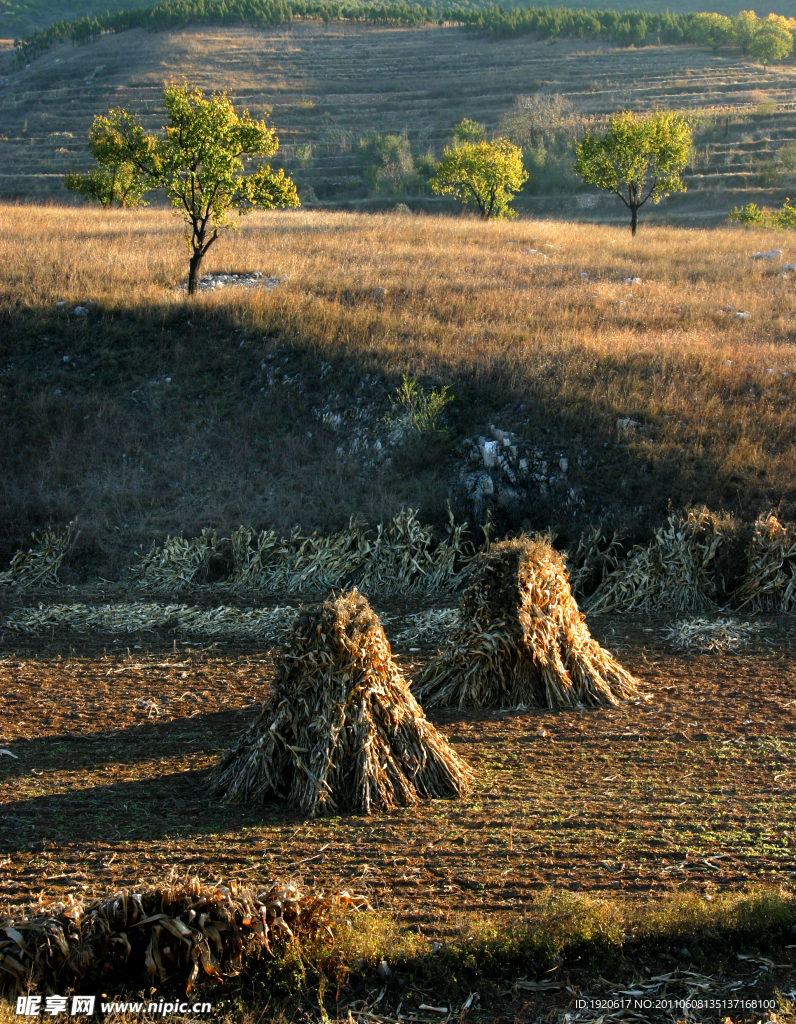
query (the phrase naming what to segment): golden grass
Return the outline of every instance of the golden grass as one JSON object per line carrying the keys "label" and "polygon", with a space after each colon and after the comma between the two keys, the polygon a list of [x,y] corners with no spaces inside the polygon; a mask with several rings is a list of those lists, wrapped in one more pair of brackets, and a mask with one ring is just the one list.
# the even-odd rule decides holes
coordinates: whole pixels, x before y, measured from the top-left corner
{"label": "golden grass", "polygon": [[[793,329],[796,295],[792,278],[779,276],[779,264],[751,259],[757,249],[782,248],[785,262],[796,257],[790,234],[725,228],[707,231],[642,225],[635,240],[624,227],[526,220],[485,224],[466,217],[365,215],[320,211],[253,215],[216,245],[202,270],[260,270],[289,280],[272,291],[232,290],[200,295],[192,303],[174,286],[185,278],[188,259],[180,221],[159,208],[128,212],[4,204],[0,246],[0,312],[36,349],[36,316],[46,316],[51,331],[56,302],[96,303],[107,319],[149,318],[149,334],[162,342],[164,324],[195,318],[180,344],[191,345],[199,324],[238,325],[265,347],[276,343],[337,364],[395,379],[402,373],[452,384],[457,414],[473,423],[488,421],[511,403],[525,403],[525,421],[582,445],[583,469],[573,467],[572,478],[584,488],[604,483],[602,446],[619,447],[626,470],[614,468],[613,493],[628,504],[702,501],[743,511],[749,520],[765,505],[792,498],[795,462]],[[618,417],[637,419],[644,429],[617,432]],[[79,335],[71,318],[63,328],[65,340]],[[549,253],[547,260],[524,251],[531,248]]]}

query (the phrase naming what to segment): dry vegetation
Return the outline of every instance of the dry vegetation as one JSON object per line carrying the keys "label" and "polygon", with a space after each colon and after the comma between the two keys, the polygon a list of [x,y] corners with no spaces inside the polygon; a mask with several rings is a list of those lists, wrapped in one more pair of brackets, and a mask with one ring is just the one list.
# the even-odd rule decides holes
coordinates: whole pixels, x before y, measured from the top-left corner
{"label": "dry vegetation", "polygon": [[[737,551],[746,548],[758,512],[779,506],[779,522],[794,519],[794,280],[752,254],[777,245],[793,261],[788,235],[725,229],[708,232],[643,224],[635,241],[626,229],[528,220],[485,225],[466,218],[375,216],[315,211],[253,216],[213,251],[206,270],[260,270],[283,281],[276,287],[205,292],[189,303],[179,287],[187,262],[180,224],[162,209],[123,213],[5,204],[0,242],[0,507],[2,562],[29,542],[30,530],[76,521],[74,546],[57,571],[61,584],[93,584],[56,600],[128,598],[123,573],[154,539],[210,528],[229,538],[238,527],[343,529],[353,512],[380,523],[410,504],[443,535],[462,442],[497,424],[553,458],[568,453],[567,479],[513,510],[495,509],[499,530],[557,528],[561,547],[604,515],[646,543],[674,507],[706,502]],[[223,632],[185,643],[186,615],[139,606],[128,636],[110,633],[111,610],[84,639],[49,620],[34,637],[0,636],[0,750],[0,829],[2,909],[17,918],[36,909],[39,895],[93,897],[193,867],[207,880],[297,878],[311,891],[350,888],[366,894],[380,913],[326,959],[329,1011],[379,991],[375,967],[386,954],[402,966],[386,989],[384,1011],[444,998],[459,1007],[479,985],[482,1010],[518,1021],[565,1009],[566,989],[532,987],[551,970],[551,984],[651,984],[685,993],[685,970],[711,971],[710,991],[731,991],[741,972],[751,994],[794,989],[791,943],[793,861],[793,626],[786,618],[763,620],[747,631],[723,621],[706,657],[674,649],[711,632],[700,622],[591,620],[588,628],[653,698],[586,710],[435,712],[433,723],[475,772],[471,794],[456,801],[427,801],[371,819],[347,814],[309,822],[279,806],[220,806],[207,793],[221,754],[252,723],[273,679],[273,660],[262,639]],[[370,427],[391,411],[390,397],[405,372],[428,387],[449,384],[455,397],[438,436],[393,445],[390,460],[374,460]],[[437,638],[422,634],[428,598],[387,602],[386,634],[405,678],[420,675]],[[754,568],[767,586],[763,610],[787,606],[793,531],[760,520]],[[767,974],[734,956],[776,947],[775,967]],[[738,907],[758,890],[765,906],[751,924]],[[768,573],[767,545],[782,551],[783,572]],[[13,620],[20,597],[5,586],[0,601]],[[241,998],[249,1007],[266,1003],[253,981]],[[655,933],[654,952],[638,937]]]}
{"label": "dry vegetation", "polygon": [[[638,538],[663,522],[668,502],[723,507],[750,525],[759,511],[783,503],[780,519],[792,518],[794,457],[793,283],[775,264],[751,259],[757,249],[779,245],[792,258],[790,236],[729,229],[711,232],[643,226],[635,242],[624,229],[535,221],[483,225],[468,219],[356,215],[315,212],[254,216],[213,250],[207,269],[260,269],[288,280],[274,290],[232,290],[203,295],[189,305],[177,287],[187,264],[179,223],[164,211],[118,212],[6,205],[0,251],[0,310],[6,342],[0,376],[3,447],[0,464],[4,560],[25,543],[31,529],[77,519],[81,531],[71,563],[59,570],[62,581],[85,565],[111,579],[155,538],[212,527],[227,535],[239,526],[323,529],[344,526],[352,512],[380,522],[405,504],[421,508],[421,519],[444,523],[457,442],[496,423],[552,453],[569,452],[569,474],[562,491],[536,495],[502,525],[559,529],[559,547],[572,541],[589,518],[617,514]],[[404,445],[376,466],[354,443],[363,424],[378,422],[402,373],[453,387],[447,432],[428,442]],[[623,416],[642,427],[617,430]],[[88,307],[86,317],[71,313],[77,303]],[[583,504],[566,505],[571,488]],[[472,508],[454,509],[472,522]]]}

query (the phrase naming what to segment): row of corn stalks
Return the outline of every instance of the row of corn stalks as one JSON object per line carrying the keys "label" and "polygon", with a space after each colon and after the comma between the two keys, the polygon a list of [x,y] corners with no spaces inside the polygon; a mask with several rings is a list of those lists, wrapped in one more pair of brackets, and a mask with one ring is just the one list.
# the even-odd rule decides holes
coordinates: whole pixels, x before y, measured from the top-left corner
{"label": "row of corn stalks", "polygon": [[[138,558],[129,573],[136,585],[149,592],[176,593],[199,589],[208,582],[212,565],[226,566],[214,587],[232,592],[315,593],[356,585],[361,592],[372,594],[431,594],[456,591],[469,580],[477,550],[464,537],[468,524],[457,524],[450,514],[446,536],[436,543],[431,528],[421,524],[412,509],[399,512],[387,525],[380,524],[374,533],[353,518],[345,529],[330,535],[315,533],[304,537],[298,527],[286,538],[269,529],[258,533],[243,526],[226,539],[209,530],[194,538],[172,537]],[[568,561],[572,591],[589,612],[707,611],[717,609],[716,556],[726,540],[720,518],[704,508],[669,517],[647,546],[637,546],[625,556],[616,536],[609,538],[599,526],[585,533]],[[796,611],[796,524],[781,523],[772,512],[758,517],[747,553],[747,570],[730,603],[747,614]],[[58,585],[58,571],[77,535],[72,524],[64,530],[46,529],[28,550],[16,552],[8,571],[0,574],[0,584],[28,588]]]}
{"label": "row of corn stalks", "polygon": [[[716,557],[727,540],[721,520],[705,508],[689,511],[685,516],[671,515],[646,546],[636,546],[623,558],[616,535],[610,540],[598,526],[584,536],[569,564],[573,592],[580,596],[583,609],[590,613],[671,611],[682,612],[703,612],[717,609]],[[743,578],[728,603],[737,610],[749,613],[796,612],[796,524],[781,523],[773,513],[758,516],[747,551],[747,564]]]}
{"label": "row of corn stalks", "polygon": [[173,592],[194,587],[205,581],[212,560],[227,557],[232,571],[221,584],[230,590],[281,593],[322,592],[355,584],[361,592],[385,594],[424,594],[457,589],[468,575],[475,548],[463,539],[468,524],[457,524],[450,513],[446,536],[436,543],[431,527],[420,524],[415,510],[399,511],[387,525],[379,524],[374,534],[353,517],[346,528],[329,536],[316,533],[304,537],[298,527],[286,538],[271,530],[256,532],[243,526],[226,539],[206,530],[198,539],[170,538],[162,545],[155,545],[129,570],[134,581],[148,591]]}

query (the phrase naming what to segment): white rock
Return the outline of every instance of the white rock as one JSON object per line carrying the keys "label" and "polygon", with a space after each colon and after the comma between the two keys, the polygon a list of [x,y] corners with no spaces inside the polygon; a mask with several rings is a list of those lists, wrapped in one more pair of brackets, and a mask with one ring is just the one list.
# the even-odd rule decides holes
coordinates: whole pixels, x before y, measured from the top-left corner
{"label": "white rock", "polygon": [[637,430],[641,428],[641,423],[628,417],[621,417],[616,420],[616,429],[620,431],[625,430]]}
{"label": "white rock", "polygon": [[528,467],[528,459],[521,459],[519,462],[519,469],[522,471],[527,471]]}
{"label": "white rock", "polygon": [[527,250],[521,250],[521,253],[535,256],[540,257],[544,260],[548,260],[548,255],[539,250],[534,248],[531,248]]}
{"label": "white rock", "polygon": [[627,277],[624,283],[633,285],[642,283],[642,279],[639,277]]}
{"label": "white rock", "polygon": [[582,271],[580,274],[581,279],[587,279],[589,276],[588,272]]}
{"label": "white rock", "polygon": [[58,307],[62,307],[66,305],[66,300],[61,300],[56,303],[57,308]]}
{"label": "white rock", "polygon": [[78,316],[87,316],[89,311],[86,307],[78,305],[73,309],[73,315]]}
{"label": "white rock", "polygon": [[784,266],[781,269],[781,276],[787,276],[789,272],[796,271],[796,264],[792,263],[782,265]]}
{"label": "white rock", "polygon": [[488,468],[495,466],[497,459],[498,442],[495,440],[490,441],[484,441],[482,448],[482,456],[485,467]]}
{"label": "white rock", "polygon": [[747,319],[751,318],[751,313],[747,312],[740,311],[735,313],[735,318],[740,319]]}
{"label": "white rock", "polygon": [[568,458],[561,458],[559,461],[559,466],[562,472],[565,473],[568,471]]}
{"label": "white rock", "polygon": [[753,259],[757,260],[759,259],[771,261],[781,258],[782,254],[782,250],[778,249],[774,249],[766,252],[755,252]]}

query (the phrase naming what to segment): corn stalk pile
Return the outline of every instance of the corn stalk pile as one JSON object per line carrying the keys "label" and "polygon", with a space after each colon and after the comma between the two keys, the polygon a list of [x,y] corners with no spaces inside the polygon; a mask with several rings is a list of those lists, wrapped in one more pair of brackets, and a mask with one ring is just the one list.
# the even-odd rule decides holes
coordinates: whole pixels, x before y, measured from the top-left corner
{"label": "corn stalk pile", "polygon": [[230,881],[226,884],[204,884],[195,876],[178,881],[172,879],[137,891],[130,889],[85,903],[75,898],[28,918],[0,917],[0,993],[63,992],[89,980],[118,981],[130,986],[181,982],[189,992],[200,971],[219,981],[240,974],[244,954],[264,950],[273,956],[270,944],[274,938],[328,934],[345,909],[365,909],[368,901],[343,893],[326,897],[303,894],[291,885],[259,890]]}
{"label": "corn stalk pile", "polygon": [[240,639],[253,638],[265,643],[274,643],[284,637],[298,610],[290,605],[267,608],[239,608],[224,606],[208,609],[182,604],[163,604],[135,602],[97,606],[81,604],[60,604],[15,610],[4,623],[5,627],[16,632],[30,634],[55,628],[118,633],[128,633],[163,629],[221,639]]}
{"label": "corn stalk pile", "polygon": [[221,543],[214,532],[203,530],[200,537],[186,539],[181,536],[173,538],[168,537],[163,545],[159,546],[153,543],[148,553],[140,557],[138,562],[129,568],[131,577],[147,589],[176,592],[194,587],[205,578],[211,557],[217,554]]}
{"label": "corn stalk pile", "polygon": [[421,797],[453,797],[469,790],[471,771],[427,720],[394,661],[379,619],[356,589],[301,614],[277,660],[277,672],[267,700],[258,718],[234,748],[224,754],[215,775],[214,790],[230,803],[251,803],[282,800],[310,816],[347,809],[371,812],[416,804]]}
{"label": "corn stalk pile", "polygon": [[353,516],[346,529],[329,536],[316,533],[304,538],[297,526],[288,538],[278,538],[274,531],[262,531],[252,547],[253,531],[241,527],[231,538],[235,561],[235,568],[231,583],[235,590],[256,589],[277,592],[300,592],[326,590],[342,586],[360,571],[369,547],[363,526]]}
{"label": "corn stalk pile", "polygon": [[462,536],[467,524],[456,524],[450,511],[447,537],[435,547],[431,527],[422,527],[412,509],[396,513],[386,530],[379,524],[376,537],[371,545],[364,560],[359,585],[363,592],[374,594],[417,594],[456,589],[466,578],[469,572],[471,557],[467,556],[464,566]]}
{"label": "corn stalk pile", "polygon": [[747,552],[747,570],[735,598],[737,607],[752,612],[791,612],[796,610],[796,527],[792,524],[781,524],[773,514],[760,516],[756,522],[752,539]]}
{"label": "corn stalk pile", "polygon": [[37,586],[42,587],[59,585],[58,571],[65,557],[78,535],[74,531],[74,524],[70,523],[66,528],[56,529],[47,528],[39,536],[33,535],[34,545],[26,551],[18,550],[10,562],[10,569],[0,574],[0,585],[16,586],[22,588]]}
{"label": "corn stalk pile", "polygon": [[399,511],[386,526],[379,524],[374,538],[353,516],[347,528],[332,535],[313,534],[305,537],[297,526],[288,537],[280,538],[273,529],[259,533],[242,526],[227,539],[205,532],[198,539],[169,538],[163,546],[154,546],[131,570],[132,577],[149,590],[176,591],[199,585],[205,578],[210,559],[229,545],[234,565],[230,578],[223,585],[235,591],[257,590],[286,593],[321,592],[357,584],[361,591],[373,594],[418,594],[457,589],[467,577],[473,551],[462,541],[467,524],[456,524],[451,513],[447,534],[438,544],[434,541],[432,528],[421,525],[412,509]]}
{"label": "corn stalk pile", "polygon": [[609,574],[618,569],[622,560],[623,549],[616,531],[610,540],[604,530],[603,524],[599,524],[582,533],[575,553],[567,558],[570,586],[573,594],[579,597],[584,597],[594,592]]}
{"label": "corn stalk pile", "polygon": [[607,577],[603,584],[586,603],[586,610],[590,613],[641,611],[702,611],[715,608],[716,585],[712,570],[717,551],[724,538],[715,516],[704,508],[698,511],[690,510],[685,519],[674,514],[669,517],[667,524],[659,529],[648,547],[634,547],[627,561]]}
{"label": "corn stalk pile", "polygon": [[524,537],[493,544],[480,558],[471,583],[460,602],[460,627],[413,682],[414,691],[424,707],[456,707],[460,708],[533,706],[551,708],[611,704],[638,695],[636,680],[593,640],[572,595],[563,560],[544,539]]}
{"label": "corn stalk pile", "polygon": [[665,636],[674,646],[684,650],[691,650],[703,653],[731,652],[748,643],[761,628],[759,624],[741,622],[736,619],[727,617],[713,620],[698,617],[676,622],[667,631]]}

